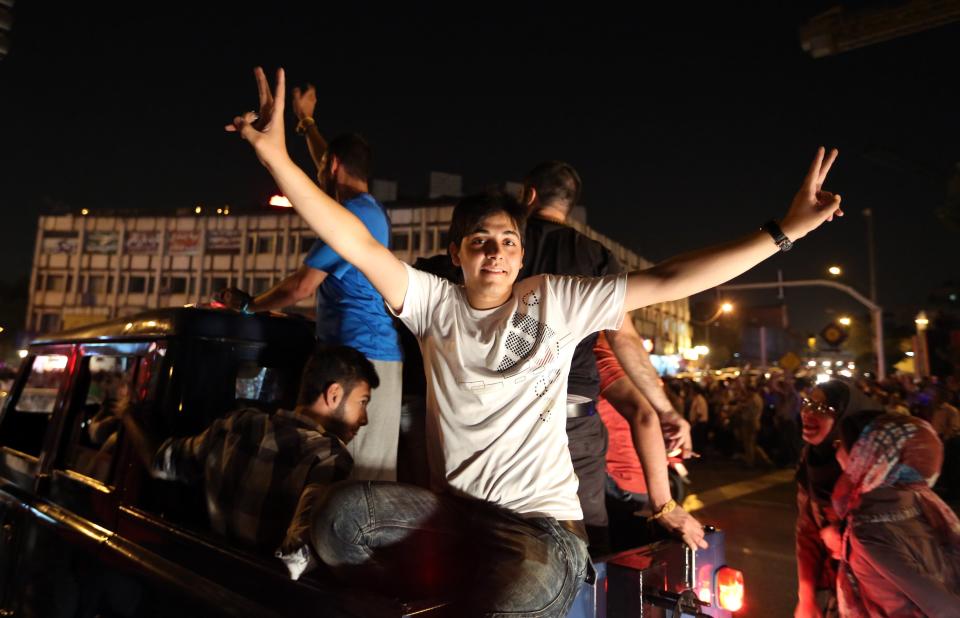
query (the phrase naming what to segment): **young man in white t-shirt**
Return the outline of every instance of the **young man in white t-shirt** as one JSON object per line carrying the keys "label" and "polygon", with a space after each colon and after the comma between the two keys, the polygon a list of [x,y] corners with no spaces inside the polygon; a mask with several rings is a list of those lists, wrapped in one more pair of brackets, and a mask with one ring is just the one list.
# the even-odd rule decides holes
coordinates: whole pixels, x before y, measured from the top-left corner
{"label": "young man in white t-shirt", "polygon": [[324,242],[359,269],[421,342],[427,379],[427,423],[433,491],[389,483],[352,484],[334,493],[313,528],[313,543],[322,560],[342,577],[406,596],[462,591],[464,612],[485,615],[519,611],[531,616],[564,616],[585,576],[587,560],[575,477],[564,434],[567,371],[577,342],[591,332],[618,328],[624,311],[689,296],[737,276],[840,213],[840,197],[819,189],[837,153],[820,149],[782,224],[773,222],[739,240],[673,258],[644,271],[599,278],[539,276],[515,283],[522,266],[523,212],[513,201],[497,194],[467,198],[458,205],[451,228],[451,256],[464,275],[460,287],[407,266],[371,236],[360,220],[323,192],[291,160],[286,150],[283,117],[285,86],[280,69],[274,96],[261,69],[256,71],[261,113],[248,112],[226,127],[246,139],[296,209]]}

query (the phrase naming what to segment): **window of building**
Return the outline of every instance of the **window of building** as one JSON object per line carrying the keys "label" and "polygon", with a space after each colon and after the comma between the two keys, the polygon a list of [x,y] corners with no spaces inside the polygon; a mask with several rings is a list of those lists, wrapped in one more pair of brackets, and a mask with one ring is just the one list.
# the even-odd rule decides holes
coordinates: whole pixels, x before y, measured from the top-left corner
{"label": "window of building", "polygon": [[58,395],[66,377],[67,355],[47,354],[34,357],[32,361],[26,382],[16,401],[12,402],[3,417],[0,427],[0,444],[30,455],[39,456],[48,424],[54,410]]}
{"label": "window of building", "polygon": [[83,357],[78,382],[78,394],[71,407],[67,418],[66,441],[63,453],[62,467],[107,484],[112,483],[114,456],[122,423],[116,415],[117,407],[130,397],[138,358],[131,356],[106,356],[94,355]]}
{"label": "window of building", "polygon": [[249,235],[246,239],[246,255],[250,255],[254,253],[255,239],[253,235]]}
{"label": "window of building", "polygon": [[409,232],[405,230],[403,231],[396,231],[391,234],[391,249],[398,251],[404,251],[409,250]]}
{"label": "window of building", "polygon": [[421,234],[419,230],[414,230],[412,233],[412,240],[411,245],[412,249],[415,253],[421,251]]}
{"label": "window of building", "polygon": [[146,292],[147,282],[147,276],[129,276],[127,283],[127,292],[138,294]]}
{"label": "window of building", "polygon": [[259,254],[269,254],[273,253],[274,241],[274,236],[270,235],[261,235],[257,237],[256,252]]}
{"label": "window of building", "polygon": [[61,322],[60,314],[56,313],[44,313],[40,315],[39,325],[39,331],[43,333],[49,333],[59,331]]}
{"label": "window of building", "polygon": [[309,252],[313,245],[316,240],[316,238],[309,236],[301,235],[300,240],[300,253],[303,254]]}
{"label": "window of building", "polygon": [[437,251],[446,251],[449,244],[449,229],[439,230],[439,237]]}
{"label": "window of building", "polygon": [[229,287],[229,279],[226,277],[218,277],[216,276],[211,278],[211,284],[210,293],[215,294]]}
{"label": "window of building", "polygon": [[107,289],[107,277],[104,275],[91,275],[87,277],[87,287],[86,291],[90,293],[97,293],[99,294],[106,293]]}
{"label": "window of building", "polygon": [[66,291],[66,279],[65,275],[53,274],[46,274],[45,290],[53,292],[62,292]]}
{"label": "window of building", "polygon": [[44,274],[38,274],[35,282],[35,291],[40,291],[44,290],[45,278],[46,278]]}
{"label": "window of building", "polygon": [[281,235],[276,235],[276,254],[281,255],[284,249],[284,237]]}
{"label": "window of building", "polygon": [[250,289],[250,293],[255,296],[259,295],[267,291],[270,287],[270,279],[266,277],[254,277],[252,280],[252,284]]}
{"label": "window of building", "polygon": [[187,277],[179,276],[167,276],[169,277],[164,277],[161,286],[161,293],[166,294],[186,294],[187,292],[188,281]]}

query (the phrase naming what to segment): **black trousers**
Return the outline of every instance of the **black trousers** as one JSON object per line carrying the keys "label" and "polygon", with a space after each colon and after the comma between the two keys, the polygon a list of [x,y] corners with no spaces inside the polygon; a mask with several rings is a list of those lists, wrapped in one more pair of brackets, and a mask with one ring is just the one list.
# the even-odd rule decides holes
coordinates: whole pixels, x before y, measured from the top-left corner
{"label": "black trousers", "polygon": [[592,557],[609,553],[608,517],[605,500],[606,466],[605,457],[608,445],[608,434],[599,414],[587,416],[567,419],[566,426],[568,445],[575,472],[579,480],[578,495],[584,516],[584,522],[589,538],[589,550]]}

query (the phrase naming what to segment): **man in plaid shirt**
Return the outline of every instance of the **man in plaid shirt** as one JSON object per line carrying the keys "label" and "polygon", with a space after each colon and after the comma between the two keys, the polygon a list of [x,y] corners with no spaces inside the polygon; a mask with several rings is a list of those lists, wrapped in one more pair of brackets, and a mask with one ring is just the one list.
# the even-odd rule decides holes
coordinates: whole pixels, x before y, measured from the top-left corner
{"label": "man in plaid shirt", "polygon": [[367,422],[366,409],[372,389],[380,383],[373,365],[358,350],[345,346],[317,346],[304,367],[297,405],[293,411],[279,410],[273,415],[251,408],[241,409],[216,420],[200,435],[167,439],[157,448],[152,448],[149,439],[127,413],[121,415],[151,473],[156,478],[193,483],[203,482],[211,525],[216,532],[245,545],[277,553],[297,579],[312,560],[308,547],[310,506],[320,503],[332,483],[346,479],[354,464],[345,446]]}

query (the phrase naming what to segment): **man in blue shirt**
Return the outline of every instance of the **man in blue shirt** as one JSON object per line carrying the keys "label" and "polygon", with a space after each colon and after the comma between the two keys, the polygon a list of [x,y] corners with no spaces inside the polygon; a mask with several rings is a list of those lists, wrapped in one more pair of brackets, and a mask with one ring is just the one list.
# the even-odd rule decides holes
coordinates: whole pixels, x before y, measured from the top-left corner
{"label": "man in blue shirt", "polygon": [[[355,463],[350,479],[395,481],[400,417],[402,373],[402,353],[397,332],[381,297],[364,275],[318,239],[296,271],[271,289],[246,303],[244,310],[250,312],[280,310],[316,293],[316,330],[318,341],[327,344],[350,346],[360,351],[373,363],[380,378],[377,396],[368,407],[368,423],[347,447]],[[312,86],[302,93],[295,88],[292,106],[299,120],[296,132],[306,137],[311,155],[318,169],[318,185],[361,220],[377,241],[388,247],[390,235],[390,223],[384,208],[369,192],[368,184],[371,162],[370,146],[357,134],[340,135],[327,144],[317,128],[312,116],[316,102],[315,92]]]}

